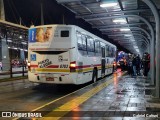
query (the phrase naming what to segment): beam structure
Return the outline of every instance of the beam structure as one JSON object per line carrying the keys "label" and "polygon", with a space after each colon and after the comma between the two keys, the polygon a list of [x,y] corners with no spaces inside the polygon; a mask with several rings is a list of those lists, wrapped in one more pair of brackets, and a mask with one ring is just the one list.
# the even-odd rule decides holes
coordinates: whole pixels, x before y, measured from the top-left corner
{"label": "beam structure", "polygon": [[101,25],[91,27],[93,28],[98,28],[96,29],[103,28],[109,28],[113,27],[111,28],[118,27],[124,27],[133,26],[144,25],[146,23],[132,23],[130,24],[118,24],[114,25],[116,24],[110,25]]}
{"label": "beam structure", "polygon": [[150,9],[140,9],[136,10],[130,10],[120,11],[108,12],[100,13],[85,15],[76,15],[76,18],[82,18],[86,19],[87,18],[97,17],[109,15],[118,14],[132,13],[143,12],[150,11]]}

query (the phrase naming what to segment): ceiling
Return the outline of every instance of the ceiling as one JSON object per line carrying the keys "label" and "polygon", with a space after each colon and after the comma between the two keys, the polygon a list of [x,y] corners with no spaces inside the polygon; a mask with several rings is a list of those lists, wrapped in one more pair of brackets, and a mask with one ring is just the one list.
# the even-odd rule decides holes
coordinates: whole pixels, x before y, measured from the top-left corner
{"label": "ceiling", "polygon": [[[146,49],[146,48],[149,44],[150,39],[151,37],[151,33],[147,25],[138,17],[136,16],[140,16],[148,20],[153,27],[154,29],[155,27],[155,22],[154,17],[151,11],[147,5],[143,2],[140,0],[114,0],[119,4],[115,5],[117,6],[104,8],[100,7],[100,3],[103,1],[97,0],[56,0],[58,3],[64,6],[71,11],[76,14],[76,18],[79,19],[83,19],[87,22],[93,26],[91,27],[99,30],[104,34],[108,35],[108,37],[113,39],[115,43],[116,42],[127,49],[133,53],[138,54],[142,54]],[[122,19],[126,22],[124,23],[112,22],[117,19]],[[158,0],[153,0],[154,4],[155,2],[158,8],[160,8],[160,1]],[[123,28],[130,30],[128,31],[124,31],[120,30]],[[107,0],[105,1],[109,1],[111,0]]]}

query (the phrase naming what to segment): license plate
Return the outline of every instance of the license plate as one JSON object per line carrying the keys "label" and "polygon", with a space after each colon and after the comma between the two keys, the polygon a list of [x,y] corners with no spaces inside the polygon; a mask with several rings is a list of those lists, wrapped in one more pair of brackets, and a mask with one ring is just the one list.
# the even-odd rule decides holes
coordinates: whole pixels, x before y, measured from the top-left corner
{"label": "license plate", "polygon": [[54,81],[54,77],[53,74],[50,74],[46,75],[46,81]]}
{"label": "license plate", "polygon": [[46,81],[54,81],[54,78],[52,77],[48,77],[47,76]]}

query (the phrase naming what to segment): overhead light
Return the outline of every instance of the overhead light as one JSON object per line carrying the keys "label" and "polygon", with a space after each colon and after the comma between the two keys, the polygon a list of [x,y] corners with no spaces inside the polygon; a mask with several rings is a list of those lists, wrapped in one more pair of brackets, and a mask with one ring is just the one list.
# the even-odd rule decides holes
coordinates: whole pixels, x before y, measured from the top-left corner
{"label": "overhead light", "polygon": [[22,39],[22,35],[20,35],[19,38]]}
{"label": "overhead light", "polygon": [[114,19],[113,22],[116,23],[127,23],[126,19],[121,18],[119,19]]}
{"label": "overhead light", "polygon": [[7,40],[9,42],[13,42],[11,40]]}
{"label": "overhead light", "polygon": [[17,50],[19,48],[13,48]]}
{"label": "overhead light", "polygon": [[135,39],[131,39],[131,41],[135,41]]}
{"label": "overhead light", "polygon": [[23,44],[28,44],[25,42],[20,42]]}
{"label": "overhead light", "polygon": [[9,46],[8,48],[10,48]]}
{"label": "overhead light", "polygon": [[104,7],[113,7],[118,5],[118,2],[115,0],[101,0],[100,5],[100,7],[106,8]]}
{"label": "overhead light", "polygon": [[127,34],[123,36],[129,37],[133,35]]}
{"label": "overhead light", "polygon": [[130,31],[130,29],[128,28],[124,28],[120,29],[120,31]]}
{"label": "overhead light", "polygon": [[24,50],[27,51],[29,50]]}
{"label": "overhead light", "polygon": [[135,49],[138,49],[138,46],[134,46]]}

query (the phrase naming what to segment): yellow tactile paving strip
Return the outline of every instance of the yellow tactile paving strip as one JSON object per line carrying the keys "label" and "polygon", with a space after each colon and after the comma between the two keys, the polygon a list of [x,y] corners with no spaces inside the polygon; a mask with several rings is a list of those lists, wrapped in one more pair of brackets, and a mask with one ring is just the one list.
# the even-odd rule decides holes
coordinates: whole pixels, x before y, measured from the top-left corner
{"label": "yellow tactile paving strip", "polygon": [[[49,113],[44,117],[39,120],[57,120],[61,118],[69,112],[80,105],[87,100],[103,89],[112,83],[113,83],[113,78],[111,78],[111,79],[103,83],[87,92],[76,98],[70,101],[59,107],[55,109]],[[63,111],[59,117],[53,117],[52,114],[53,112],[57,112],[59,111]]]}

